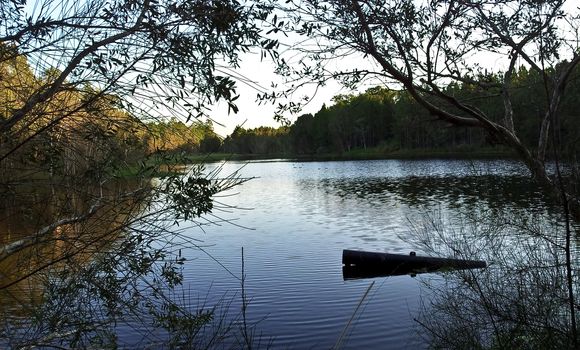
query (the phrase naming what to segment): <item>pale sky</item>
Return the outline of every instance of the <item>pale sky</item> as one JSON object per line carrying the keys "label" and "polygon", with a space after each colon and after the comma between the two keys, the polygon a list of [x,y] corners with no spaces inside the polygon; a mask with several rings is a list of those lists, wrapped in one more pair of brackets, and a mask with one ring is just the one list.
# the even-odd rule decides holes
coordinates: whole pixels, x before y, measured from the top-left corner
{"label": "pale sky", "polygon": [[[238,75],[247,78],[254,83],[248,84],[238,80],[238,92],[240,96],[236,103],[239,108],[238,114],[228,113],[227,103],[216,105],[209,114],[214,121],[214,128],[217,133],[223,136],[229,135],[238,124],[248,129],[264,126],[278,127],[282,125],[274,120],[276,107],[270,103],[260,105],[256,100],[258,92],[272,91],[271,87],[272,81],[282,85],[282,78],[274,73],[274,64],[268,60],[261,61],[258,53],[243,55],[240,69],[235,70],[233,77]],[[310,88],[303,88],[293,96],[293,100],[298,100],[306,94],[312,99],[305,107],[300,114],[309,113],[315,114],[324,104],[328,105],[332,104],[331,100],[335,95],[349,92],[333,81],[326,86],[317,90]],[[286,117],[293,122],[299,116],[287,114]],[[223,124],[223,126],[217,125],[217,123]]]}

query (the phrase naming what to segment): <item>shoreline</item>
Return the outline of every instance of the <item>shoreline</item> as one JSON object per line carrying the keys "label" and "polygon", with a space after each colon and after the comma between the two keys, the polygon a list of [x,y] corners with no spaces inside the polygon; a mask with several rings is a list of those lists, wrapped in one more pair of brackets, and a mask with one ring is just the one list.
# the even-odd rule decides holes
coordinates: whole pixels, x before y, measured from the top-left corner
{"label": "shoreline", "polygon": [[355,150],[341,154],[335,153],[308,154],[304,155],[277,153],[279,154],[244,154],[222,153],[198,154],[161,154],[153,155],[142,165],[127,166],[122,170],[118,169],[114,173],[114,177],[125,177],[148,176],[152,177],[163,176],[179,173],[178,167],[198,163],[211,163],[227,161],[248,162],[270,161],[293,162],[310,162],[376,160],[406,160],[439,159],[478,160],[509,159],[518,160],[517,154],[499,149],[457,150],[402,150],[387,152],[375,149],[366,150]]}
{"label": "shoreline", "polygon": [[371,152],[354,150],[356,151],[346,152],[341,154],[335,153],[309,154],[305,155],[289,154],[239,154],[217,153],[202,155],[184,155],[186,161],[207,163],[223,161],[271,161],[276,160],[306,162],[313,161],[338,161],[361,160],[380,160],[449,159],[517,159],[517,155],[511,152],[495,150],[452,151],[440,150],[418,150],[386,152]]}

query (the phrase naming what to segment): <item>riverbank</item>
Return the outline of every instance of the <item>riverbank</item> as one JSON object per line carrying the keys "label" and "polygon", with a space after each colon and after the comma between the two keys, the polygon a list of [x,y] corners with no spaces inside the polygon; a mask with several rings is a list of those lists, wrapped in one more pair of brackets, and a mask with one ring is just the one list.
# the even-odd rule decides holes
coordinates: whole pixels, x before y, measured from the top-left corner
{"label": "riverbank", "polygon": [[502,148],[474,148],[436,149],[406,149],[390,151],[378,148],[356,149],[341,153],[298,154],[284,153],[250,154],[215,153],[203,154],[162,154],[152,155],[141,163],[114,169],[114,177],[162,177],[184,171],[183,165],[198,163],[211,163],[225,161],[260,161],[277,160],[300,161],[308,162],[313,161],[379,160],[400,159],[511,159],[518,158],[514,153]]}
{"label": "riverbank", "polygon": [[476,148],[434,149],[409,149],[389,151],[379,148],[369,148],[367,149],[355,149],[347,152],[339,153],[299,154],[278,153],[268,154],[231,154],[225,153],[197,154],[185,155],[183,158],[191,163],[198,162],[212,162],[228,160],[240,161],[284,159],[298,161],[324,161],[353,160],[408,159],[498,159],[507,158],[505,159],[517,158],[514,152],[501,148]]}

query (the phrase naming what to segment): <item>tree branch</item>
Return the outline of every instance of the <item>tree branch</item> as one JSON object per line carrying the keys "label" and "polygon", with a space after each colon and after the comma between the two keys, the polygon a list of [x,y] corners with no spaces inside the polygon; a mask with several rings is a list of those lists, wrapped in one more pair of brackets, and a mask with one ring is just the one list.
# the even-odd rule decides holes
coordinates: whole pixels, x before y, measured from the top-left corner
{"label": "tree branch", "polygon": [[141,13],[133,26],[124,32],[108,37],[89,46],[83,50],[69,62],[67,66],[57,79],[53,82],[45,89],[35,92],[27,101],[24,106],[12,113],[10,118],[0,125],[0,134],[6,133],[17,123],[35,108],[35,106],[47,100],[61,89],[62,85],[68,77],[87,56],[104,46],[108,45],[133,34],[137,31],[143,22],[146,12],[149,7],[150,0],[146,0],[144,4]]}
{"label": "tree branch", "polygon": [[81,222],[86,220],[92,216],[101,206],[101,197],[89,208],[87,212],[82,215],[63,219],[57,221],[24,238],[6,245],[0,248],[0,262],[4,260],[11,255],[26,248],[42,242],[43,238],[61,226]]}

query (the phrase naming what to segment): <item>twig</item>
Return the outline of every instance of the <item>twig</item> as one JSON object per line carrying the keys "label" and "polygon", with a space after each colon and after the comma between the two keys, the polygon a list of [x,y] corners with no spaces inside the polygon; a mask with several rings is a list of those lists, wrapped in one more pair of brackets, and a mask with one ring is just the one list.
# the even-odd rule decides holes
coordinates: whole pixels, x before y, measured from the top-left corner
{"label": "twig", "polygon": [[358,311],[371,290],[375,283],[375,281],[373,281],[369,286],[363,295],[356,307],[354,311],[346,325],[339,337],[333,349],[340,349],[342,346],[343,341],[346,334],[348,330]]}

